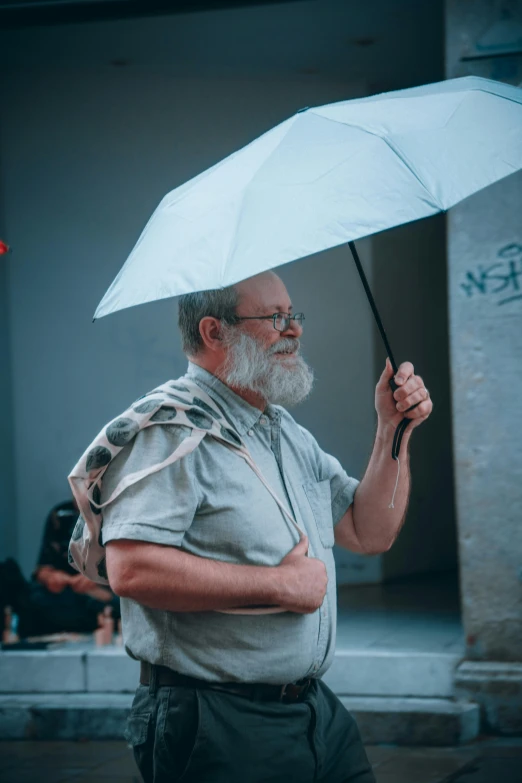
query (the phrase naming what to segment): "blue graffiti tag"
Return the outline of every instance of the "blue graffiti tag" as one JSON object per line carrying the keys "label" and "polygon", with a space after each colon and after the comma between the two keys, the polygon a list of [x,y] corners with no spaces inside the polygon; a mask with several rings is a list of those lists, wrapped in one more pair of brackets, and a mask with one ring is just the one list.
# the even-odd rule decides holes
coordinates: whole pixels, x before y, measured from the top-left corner
{"label": "blue graffiti tag", "polygon": [[500,260],[486,267],[479,265],[476,270],[466,272],[465,281],[459,285],[469,298],[475,294],[484,295],[490,295],[503,293],[508,294],[497,301],[497,305],[503,305],[522,298],[522,245],[512,243],[498,250],[497,256]]}

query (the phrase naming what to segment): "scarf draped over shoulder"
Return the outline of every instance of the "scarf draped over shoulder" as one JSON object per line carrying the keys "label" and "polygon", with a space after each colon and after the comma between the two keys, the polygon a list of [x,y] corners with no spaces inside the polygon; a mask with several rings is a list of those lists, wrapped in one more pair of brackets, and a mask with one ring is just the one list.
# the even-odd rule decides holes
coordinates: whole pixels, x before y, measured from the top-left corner
{"label": "scarf draped over shoulder", "polygon": [[[91,443],[69,475],[68,480],[80,512],[69,546],[69,563],[92,581],[105,585],[109,584],[106,566],[105,550],[102,540],[103,508],[110,504],[130,486],[175,462],[196,449],[205,436],[213,437],[248,463],[300,534],[304,535],[289,510],[270,487],[253,460],[238,432],[228,422],[212,399],[194,382],[184,378],[180,381],[168,381],[137,400],[119,416],[108,423]],[[177,425],[189,428],[190,433],[164,461],[125,476],[104,503],[100,504],[103,476],[112,461],[136,436],[140,430],[157,425]],[[266,607],[230,609],[225,613],[253,614],[281,612],[281,607]]]}

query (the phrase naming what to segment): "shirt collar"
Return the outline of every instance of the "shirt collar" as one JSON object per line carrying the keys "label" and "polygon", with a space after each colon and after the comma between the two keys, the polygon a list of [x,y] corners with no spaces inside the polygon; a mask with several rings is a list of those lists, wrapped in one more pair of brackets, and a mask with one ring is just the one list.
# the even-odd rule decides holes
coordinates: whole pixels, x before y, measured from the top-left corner
{"label": "shirt collar", "polygon": [[205,390],[224,410],[232,425],[241,437],[257,423],[263,414],[261,410],[251,405],[213,374],[196,364],[189,361],[187,376]]}

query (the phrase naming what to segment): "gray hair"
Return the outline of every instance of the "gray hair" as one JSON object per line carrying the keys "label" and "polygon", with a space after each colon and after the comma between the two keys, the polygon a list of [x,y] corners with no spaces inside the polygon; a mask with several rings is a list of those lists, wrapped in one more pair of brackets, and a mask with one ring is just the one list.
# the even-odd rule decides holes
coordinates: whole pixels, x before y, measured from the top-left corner
{"label": "gray hair", "polygon": [[178,323],[181,334],[183,351],[188,356],[196,356],[204,345],[199,330],[199,323],[205,317],[213,317],[230,324],[234,322],[239,301],[239,295],[234,285],[225,288],[198,292],[180,296],[178,300]]}

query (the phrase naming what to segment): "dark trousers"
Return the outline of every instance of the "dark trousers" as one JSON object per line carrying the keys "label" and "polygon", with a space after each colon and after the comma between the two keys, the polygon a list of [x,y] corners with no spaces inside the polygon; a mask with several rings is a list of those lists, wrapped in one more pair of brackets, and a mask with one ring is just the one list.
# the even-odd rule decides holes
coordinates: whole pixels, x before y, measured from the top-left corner
{"label": "dark trousers", "polygon": [[328,687],[319,680],[314,682],[302,702],[291,704],[272,701],[259,701],[215,690],[174,687],[139,686],[134,699],[126,734],[145,783],[376,783],[362,744],[356,722]]}

